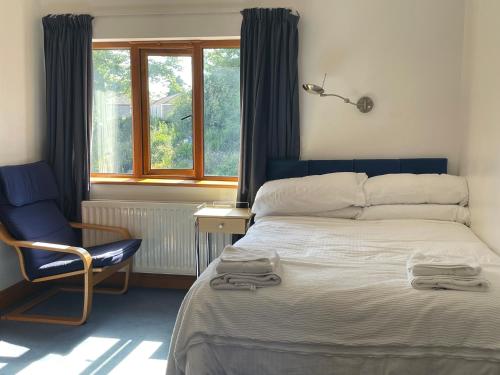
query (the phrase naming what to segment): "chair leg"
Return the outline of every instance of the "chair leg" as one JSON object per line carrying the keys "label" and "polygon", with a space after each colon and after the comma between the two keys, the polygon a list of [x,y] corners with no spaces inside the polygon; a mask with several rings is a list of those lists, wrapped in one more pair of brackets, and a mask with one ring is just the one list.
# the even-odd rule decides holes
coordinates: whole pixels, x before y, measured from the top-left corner
{"label": "chair leg", "polygon": [[43,323],[68,325],[77,326],[85,323],[91,310],[92,306],[93,291],[92,272],[89,272],[84,274],[84,285],[83,306],[82,315],[79,317],[71,317],[44,315],[26,314],[24,313],[63,290],[60,288],[54,288],[39,296],[29,302],[2,316],[1,319],[6,320]]}
{"label": "chair leg", "polygon": [[[131,269],[132,271],[132,264],[130,261],[126,266],[121,269],[125,269],[124,282],[121,288],[94,287],[94,293],[105,294],[120,295],[124,294],[128,291]],[[76,286],[74,287],[69,286],[67,287],[61,287],[60,290],[64,291],[77,292],[81,292],[84,288]]]}
{"label": "chair leg", "polygon": [[109,294],[120,295],[124,294],[128,291],[130,275],[132,267],[132,263],[130,261],[129,263],[126,267],[126,269],[124,277],[124,283],[122,287],[123,288],[118,289],[114,288],[95,288],[95,293]]}
{"label": "chair leg", "polygon": [[93,291],[94,287],[93,280],[93,272],[89,272],[84,274],[84,300],[83,311],[81,319],[80,324],[83,324],[87,319],[92,307],[93,297]]}

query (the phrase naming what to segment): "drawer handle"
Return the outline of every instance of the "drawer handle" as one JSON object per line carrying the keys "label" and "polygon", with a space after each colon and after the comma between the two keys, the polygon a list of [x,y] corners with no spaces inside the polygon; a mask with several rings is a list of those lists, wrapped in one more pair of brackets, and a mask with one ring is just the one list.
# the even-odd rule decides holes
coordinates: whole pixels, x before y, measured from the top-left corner
{"label": "drawer handle", "polygon": [[219,229],[223,229],[224,225],[223,223],[220,223],[218,226]]}

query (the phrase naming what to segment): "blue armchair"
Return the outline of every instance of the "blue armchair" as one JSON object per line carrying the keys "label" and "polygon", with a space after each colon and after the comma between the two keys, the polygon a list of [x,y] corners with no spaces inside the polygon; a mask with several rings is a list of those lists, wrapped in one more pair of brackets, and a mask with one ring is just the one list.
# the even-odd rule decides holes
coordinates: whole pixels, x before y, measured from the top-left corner
{"label": "blue armchair", "polygon": [[[22,274],[26,280],[36,283],[79,275],[83,275],[84,279],[83,291],[84,297],[83,310],[80,318],[24,314],[28,310],[61,290],[70,290],[70,288],[54,288],[44,295],[2,316],[2,319],[72,325],[79,325],[85,322],[91,309],[93,292],[120,294],[127,292],[133,256],[141,245],[141,239],[132,239],[127,229],[99,225],[68,222],[59,209],[55,201],[58,196],[58,188],[53,174],[49,166],[44,161],[30,164],[0,167],[0,240],[15,248],[18,255]],[[102,245],[83,248],[78,233],[78,229],[110,231],[121,235],[123,240]],[[123,288],[117,290],[111,289],[94,289],[95,285],[122,269],[126,270]]]}

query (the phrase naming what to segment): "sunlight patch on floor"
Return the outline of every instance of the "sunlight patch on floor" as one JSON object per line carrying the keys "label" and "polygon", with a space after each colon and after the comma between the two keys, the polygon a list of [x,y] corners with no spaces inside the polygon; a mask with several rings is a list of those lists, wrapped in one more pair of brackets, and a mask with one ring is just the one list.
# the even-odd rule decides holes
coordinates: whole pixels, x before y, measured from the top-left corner
{"label": "sunlight patch on floor", "polygon": [[5,341],[1,340],[0,341],[0,357],[17,358],[21,356],[30,350],[30,349],[25,347],[9,343]]}
{"label": "sunlight patch on floor", "polygon": [[90,375],[98,374],[100,370],[110,363],[113,359],[129,345],[132,343],[132,340],[128,340],[123,344],[111,354],[110,353],[107,357]]}
{"label": "sunlight patch on floor", "polygon": [[113,338],[89,337],[76,347],[67,355],[49,354],[37,361],[32,363],[27,367],[22,370],[19,374],[68,374],[79,374],[116,344],[120,340]]}
{"label": "sunlight patch on floor", "polygon": [[142,341],[123,361],[110,372],[110,374],[125,374],[129,373],[144,374],[164,374],[166,370],[167,360],[152,359],[150,358],[158,349],[163,343],[155,341]]}

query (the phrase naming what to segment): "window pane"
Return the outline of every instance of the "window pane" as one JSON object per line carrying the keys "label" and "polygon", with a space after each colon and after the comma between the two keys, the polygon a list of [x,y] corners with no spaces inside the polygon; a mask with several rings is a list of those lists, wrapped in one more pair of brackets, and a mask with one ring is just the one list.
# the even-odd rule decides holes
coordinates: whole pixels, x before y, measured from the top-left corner
{"label": "window pane", "polygon": [[113,173],[128,174],[132,173],[133,162],[131,92],[130,50],[93,50],[93,57],[93,108],[91,162],[91,173]]}
{"label": "window pane", "polygon": [[236,48],[219,48],[217,49],[204,49],[204,169],[205,176],[238,176],[240,141],[240,50]]}
{"label": "window pane", "polygon": [[192,107],[192,64],[190,56],[158,56],[148,55],[149,114],[151,162],[151,169],[193,169],[193,144]]}

